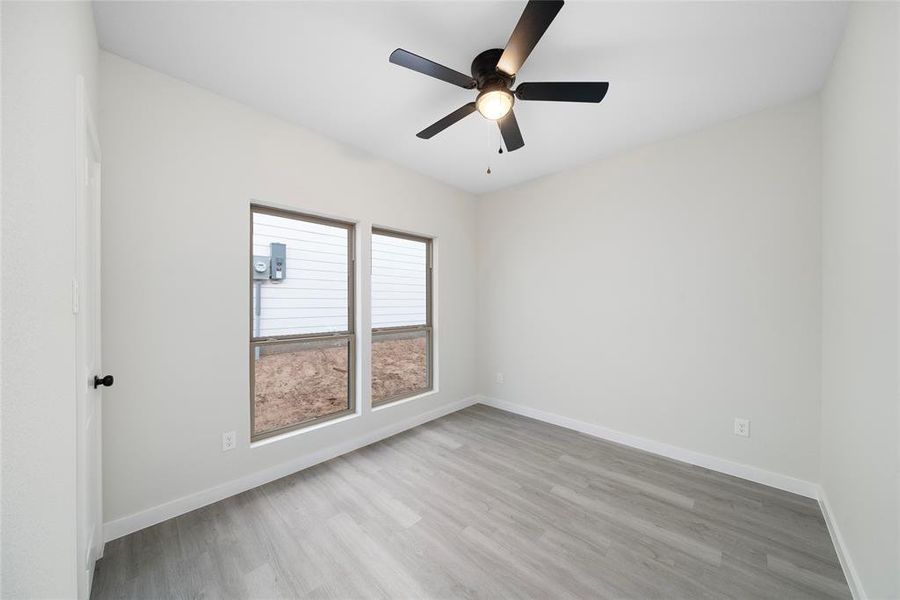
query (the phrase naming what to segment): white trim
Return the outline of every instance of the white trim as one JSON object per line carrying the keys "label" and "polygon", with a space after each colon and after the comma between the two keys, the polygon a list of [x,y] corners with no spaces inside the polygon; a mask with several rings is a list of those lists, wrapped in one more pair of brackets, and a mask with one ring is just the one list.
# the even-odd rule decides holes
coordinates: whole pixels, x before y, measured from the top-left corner
{"label": "white trim", "polygon": [[251,441],[249,447],[254,449],[303,435],[313,431],[355,419],[361,416],[359,411],[337,418],[324,420],[309,426],[292,430],[256,441]]}
{"label": "white trim", "polygon": [[409,402],[418,400],[437,394],[439,390],[436,389],[432,389],[413,396],[392,401],[388,401],[374,406],[372,406],[371,412],[379,412],[383,410],[402,405]]}
{"label": "white trim", "polygon": [[481,397],[474,395],[387,426],[364,435],[296,458],[287,462],[157,506],[105,523],[103,529],[105,542],[110,541],[264,484],[289,475],[391,436],[472,405],[478,403]]}
{"label": "white trim", "polygon": [[814,499],[818,497],[818,485],[808,481],[754,467],[615,430],[599,425],[493,398],[483,397],[480,402],[485,405],[570,429],[589,435],[690,464],[702,467]]}
{"label": "white trim", "polygon": [[863,600],[868,597],[865,593],[862,583],[836,522],[833,516],[834,514],[824,489],[818,485],[818,499],[821,510],[848,585],[854,600]]}

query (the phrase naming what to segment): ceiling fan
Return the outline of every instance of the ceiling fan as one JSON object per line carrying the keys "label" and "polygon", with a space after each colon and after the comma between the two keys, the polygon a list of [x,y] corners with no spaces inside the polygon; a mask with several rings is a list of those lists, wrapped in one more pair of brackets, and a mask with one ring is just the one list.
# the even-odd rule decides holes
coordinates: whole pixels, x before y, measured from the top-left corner
{"label": "ceiling fan", "polygon": [[389,58],[390,62],[467,89],[477,89],[479,93],[474,102],[468,103],[419,132],[416,137],[429,139],[475,111],[487,119],[497,121],[507,151],[514,151],[524,146],[524,141],[512,109],[516,99],[524,101],[601,102],[606,94],[609,86],[608,82],[546,82],[522,83],[514,90],[510,89],[518,72],[563,5],[563,0],[529,0],[504,49],[491,49],[480,53],[472,62],[470,76],[399,48],[393,51]]}

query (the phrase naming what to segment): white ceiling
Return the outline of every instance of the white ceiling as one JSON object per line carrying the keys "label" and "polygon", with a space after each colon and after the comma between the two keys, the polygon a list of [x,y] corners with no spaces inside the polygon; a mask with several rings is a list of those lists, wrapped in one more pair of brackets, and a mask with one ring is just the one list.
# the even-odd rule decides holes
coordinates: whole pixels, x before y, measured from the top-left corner
{"label": "white ceiling", "polygon": [[570,2],[565,5],[521,71],[517,81],[609,80],[609,93],[600,105],[520,101],[514,108],[527,146],[513,153],[497,154],[500,140],[496,125],[474,114],[428,141],[415,138],[416,132],[474,98],[474,93],[388,63],[388,54],[398,46],[468,74],[472,58],[484,49],[504,46],[525,2],[95,2],[95,14],[101,47],[119,55],[281,117],[470,192],[482,194],[619,151],[808,95],[822,86],[844,28],[846,4],[829,2],[594,2]]}

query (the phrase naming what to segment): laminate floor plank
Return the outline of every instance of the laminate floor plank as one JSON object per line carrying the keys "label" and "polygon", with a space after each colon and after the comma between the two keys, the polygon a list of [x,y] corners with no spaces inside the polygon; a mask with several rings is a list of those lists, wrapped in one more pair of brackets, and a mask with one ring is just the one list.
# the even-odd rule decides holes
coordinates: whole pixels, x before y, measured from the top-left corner
{"label": "laminate floor plank", "polygon": [[818,505],[813,500],[620,445],[478,404],[330,461],[108,543],[96,569],[91,598],[181,599],[276,598],[344,599],[349,598],[735,598],[845,599],[851,597]]}

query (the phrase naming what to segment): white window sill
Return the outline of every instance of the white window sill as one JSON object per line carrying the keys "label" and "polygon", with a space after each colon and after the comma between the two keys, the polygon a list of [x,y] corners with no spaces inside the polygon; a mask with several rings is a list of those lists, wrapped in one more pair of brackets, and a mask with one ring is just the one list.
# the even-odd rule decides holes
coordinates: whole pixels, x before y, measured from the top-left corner
{"label": "white window sill", "polygon": [[325,421],[270,437],[254,442],[250,444],[251,449],[264,446],[291,438],[326,427],[351,420],[360,416],[358,412],[346,415],[338,418],[326,420]]}
{"label": "white window sill", "polygon": [[438,393],[439,389],[433,389],[417,395],[388,402],[372,407],[372,413],[377,412],[388,408],[393,407],[424,398]]}

